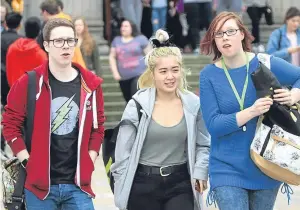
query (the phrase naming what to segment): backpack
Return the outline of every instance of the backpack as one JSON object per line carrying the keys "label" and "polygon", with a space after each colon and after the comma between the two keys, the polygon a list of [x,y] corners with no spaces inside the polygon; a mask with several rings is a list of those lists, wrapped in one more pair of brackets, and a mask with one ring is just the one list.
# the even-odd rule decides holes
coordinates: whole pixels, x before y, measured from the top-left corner
{"label": "backpack", "polygon": [[[110,129],[106,129],[105,132],[104,139],[102,145],[102,156],[105,167],[106,172],[108,179],[109,184],[111,188],[112,192],[114,192],[114,180],[112,174],[110,170],[111,165],[115,162],[115,152],[116,142],[119,130],[120,127],[124,125],[130,125],[134,127],[137,131],[137,128],[131,121],[127,119],[123,119],[116,127]],[[141,112],[142,108],[140,104],[134,99],[133,99],[136,105],[138,115],[139,123],[141,118],[142,114]]]}
{"label": "backpack", "polygon": [[[253,161],[264,174],[274,179],[286,183],[284,184],[300,185],[300,105],[298,104],[291,106],[282,105],[274,101],[274,102],[269,111],[259,118],[256,133],[250,148],[250,154]],[[258,54],[258,58],[261,64],[259,68],[251,76],[259,98],[262,97],[272,97],[274,93],[274,89],[282,88],[276,78],[270,70],[270,55]]]}
{"label": "backpack", "polygon": [[[26,177],[26,171],[21,165],[20,161],[15,157],[14,157],[6,161],[1,163],[2,171],[2,186],[3,200],[4,208],[10,210],[14,210],[16,209],[21,210],[25,210],[24,197],[23,193]],[[25,73],[27,73],[29,78],[28,82],[27,91],[27,110],[26,117],[23,130],[26,147],[29,153],[31,149],[31,141],[33,129],[33,125],[35,109],[36,97],[36,71],[30,71]]]}

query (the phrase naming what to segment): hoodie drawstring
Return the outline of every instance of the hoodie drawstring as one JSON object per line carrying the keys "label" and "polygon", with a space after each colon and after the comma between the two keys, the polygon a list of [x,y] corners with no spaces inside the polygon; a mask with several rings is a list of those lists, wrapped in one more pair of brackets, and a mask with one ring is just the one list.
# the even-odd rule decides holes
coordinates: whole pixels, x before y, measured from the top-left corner
{"label": "hoodie drawstring", "polygon": [[212,205],[213,203],[216,209],[217,207],[216,202],[215,191],[211,190],[207,193],[209,194],[207,196],[206,203],[207,207]]}
{"label": "hoodie drawstring", "polygon": [[40,97],[42,89],[43,79],[43,75],[42,75],[39,80],[39,91],[36,95],[36,99],[37,101],[39,97]]}
{"label": "hoodie drawstring", "polygon": [[93,99],[92,103],[93,119],[93,125],[94,129],[97,129],[98,127],[97,110],[97,106],[96,95],[96,91],[93,91],[93,96],[91,97],[93,97],[92,101]]}
{"label": "hoodie drawstring", "polygon": [[286,193],[287,194],[288,202],[288,206],[290,203],[291,198],[290,195],[292,195],[294,193],[292,188],[286,183],[284,183],[281,188],[281,193],[284,194]]}

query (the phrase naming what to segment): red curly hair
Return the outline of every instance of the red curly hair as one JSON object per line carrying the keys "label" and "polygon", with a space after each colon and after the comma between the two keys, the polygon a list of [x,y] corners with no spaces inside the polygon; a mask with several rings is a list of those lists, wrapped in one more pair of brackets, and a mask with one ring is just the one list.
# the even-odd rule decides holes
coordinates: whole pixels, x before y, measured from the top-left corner
{"label": "red curly hair", "polygon": [[[213,54],[214,56],[213,61],[215,61],[219,59],[222,55],[220,51],[218,49],[215,42],[214,33],[221,28],[222,28],[226,21],[230,19],[234,19],[236,22],[240,31],[244,34],[244,38],[242,41],[243,50],[248,52],[251,51],[251,44],[254,39],[254,38],[243,23],[240,17],[236,14],[232,12],[222,12],[217,16],[215,17],[211,23],[209,28],[200,43],[200,51],[205,55],[209,55]],[[217,25],[221,22],[220,28],[217,29]]]}

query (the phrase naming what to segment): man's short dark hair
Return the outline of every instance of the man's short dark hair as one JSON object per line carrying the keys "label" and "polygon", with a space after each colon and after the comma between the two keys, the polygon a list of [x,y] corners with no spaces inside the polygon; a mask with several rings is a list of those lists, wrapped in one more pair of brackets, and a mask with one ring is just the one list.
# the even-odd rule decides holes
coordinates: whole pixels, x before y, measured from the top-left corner
{"label": "man's short dark hair", "polygon": [[12,13],[8,13],[5,18],[5,20],[6,24],[9,29],[14,29],[18,28],[20,24],[22,19],[22,15],[19,15],[21,14],[14,12],[10,12]]}
{"label": "man's short dark hair", "polygon": [[42,2],[40,6],[40,8],[42,11],[46,11],[47,12],[51,15],[55,15],[59,13],[58,5],[56,0],[47,0],[43,2]]}
{"label": "man's short dark hair", "polygon": [[74,32],[74,37],[75,35],[75,29],[74,24],[70,21],[64,18],[55,18],[48,20],[46,24],[43,29],[43,40],[45,41],[49,41],[50,39],[51,32],[54,28],[62,26],[68,27],[72,28]]}
{"label": "man's short dark hair", "polygon": [[57,5],[59,6],[62,11],[64,9],[64,5],[62,1],[60,0],[56,0]]}
{"label": "man's short dark hair", "polygon": [[31,17],[27,19],[25,23],[25,33],[27,38],[35,39],[39,34],[41,30],[41,22],[39,18],[37,17]]}

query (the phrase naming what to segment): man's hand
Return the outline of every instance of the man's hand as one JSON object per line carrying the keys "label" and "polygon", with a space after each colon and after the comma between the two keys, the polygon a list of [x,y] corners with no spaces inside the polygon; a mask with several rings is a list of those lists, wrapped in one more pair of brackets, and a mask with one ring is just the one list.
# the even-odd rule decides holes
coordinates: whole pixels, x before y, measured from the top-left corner
{"label": "man's hand", "polygon": [[94,164],[96,160],[98,155],[96,151],[90,150],[89,149],[89,154],[91,159]]}
{"label": "man's hand", "polygon": [[207,188],[207,181],[203,180],[196,180],[195,185],[195,187],[196,191],[197,191],[202,194]]}

